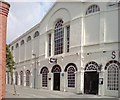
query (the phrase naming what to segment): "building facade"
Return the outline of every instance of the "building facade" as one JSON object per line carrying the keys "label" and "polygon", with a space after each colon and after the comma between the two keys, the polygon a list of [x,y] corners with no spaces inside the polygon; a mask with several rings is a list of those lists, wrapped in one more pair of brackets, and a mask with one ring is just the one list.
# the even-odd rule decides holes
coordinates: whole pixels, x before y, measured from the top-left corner
{"label": "building facade", "polygon": [[[10,47],[15,59],[16,65],[15,64],[16,69],[14,73],[14,84],[19,85],[26,86],[37,89],[43,89],[63,91],[86,94],[104,95],[111,96],[119,96],[119,92],[120,86],[119,84],[120,78],[119,70],[120,66],[119,58],[120,54],[119,49],[119,43],[118,32],[119,34],[118,25],[118,18],[120,7],[120,2],[107,2],[103,3],[97,2],[71,2],[73,3],[67,2],[56,2],[46,15],[42,20],[42,21],[22,35],[11,43]],[[5,82],[9,83],[9,78],[7,77]],[[10,76],[7,72],[5,76]]]}

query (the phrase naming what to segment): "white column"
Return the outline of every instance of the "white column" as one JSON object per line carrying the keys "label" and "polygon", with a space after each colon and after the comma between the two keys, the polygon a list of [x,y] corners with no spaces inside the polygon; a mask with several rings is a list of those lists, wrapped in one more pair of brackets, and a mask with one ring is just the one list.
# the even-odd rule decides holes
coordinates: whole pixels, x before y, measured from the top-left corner
{"label": "white column", "polygon": [[51,75],[51,90],[53,90],[53,77],[54,77],[52,72]]}
{"label": "white column", "polygon": [[11,84],[11,72],[9,75],[9,84]]}
{"label": "white column", "polygon": [[49,47],[48,38],[48,34],[46,34],[45,37],[45,58],[49,57],[48,56],[48,52],[49,50],[48,45]]}
{"label": "white column", "polygon": [[51,56],[54,56],[54,31],[52,29],[51,34]]}
{"label": "white column", "polygon": [[67,84],[68,86],[67,79],[67,72],[64,72],[64,92],[68,91],[67,90]]}
{"label": "white column", "polygon": [[[80,75],[81,75],[80,71],[77,71],[75,75],[76,75],[76,82],[75,80],[76,85],[76,89],[77,93],[81,93],[80,88],[81,84],[81,80],[79,79],[81,79]],[[83,83],[82,82],[82,84],[83,84]]]}
{"label": "white column", "polygon": [[33,85],[34,85],[32,80],[34,79],[32,79],[33,75],[31,73],[30,78],[30,86],[32,89]]}
{"label": "white column", "polygon": [[81,76],[80,80],[81,78],[80,83],[81,92],[83,95],[84,91],[84,70],[81,70],[80,76]]}
{"label": "white column", "polygon": [[39,83],[38,82],[38,77],[39,73],[38,69],[39,71],[38,67],[38,63],[37,65],[36,76],[36,89],[38,89],[38,85]]}
{"label": "white column", "polygon": [[15,73],[13,71],[13,84],[15,84]]}
{"label": "white column", "polygon": [[65,76],[64,77],[64,72],[61,72],[60,75],[60,91],[64,91],[64,82],[65,84],[64,80]]}
{"label": "white column", "polygon": [[5,75],[6,78],[5,79],[7,80],[5,81],[7,85],[8,83],[8,72],[6,72],[6,77]]}
{"label": "white column", "polygon": [[26,86],[26,73],[24,71],[23,80],[23,86]]}
{"label": "white column", "polygon": [[18,85],[20,85],[20,75],[18,71]]}
{"label": "white column", "polygon": [[[105,83],[103,82],[103,84],[99,84],[98,83],[99,89],[98,87],[99,92],[98,90],[98,95],[102,95],[103,97],[104,91],[103,93],[104,89],[103,87],[105,86],[103,85]],[[103,81],[106,81],[105,80],[105,79],[103,75],[104,75],[104,72],[102,70],[99,74],[99,78],[103,78]]]}
{"label": "white column", "polygon": [[38,77],[37,88],[40,89],[41,81],[41,75],[40,77],[41,74],[39,72]]}
{"label": "white column", "polygon": [[66,43],[67,43],[66,39],[67,31],[65,26],[64,28],[64,39],[63,43],[64,41],[63,48],[63,53],[66,53]]}

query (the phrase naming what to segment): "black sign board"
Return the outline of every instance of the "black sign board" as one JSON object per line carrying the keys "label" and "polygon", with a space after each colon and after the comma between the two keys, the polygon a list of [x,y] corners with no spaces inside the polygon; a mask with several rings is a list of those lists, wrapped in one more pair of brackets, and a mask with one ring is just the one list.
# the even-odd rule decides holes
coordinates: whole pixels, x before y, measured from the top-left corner
{"label": "black sign board", "polygon": [[49,61],[51,63],[57,63],[57,59],[55,58],[50,58]]}

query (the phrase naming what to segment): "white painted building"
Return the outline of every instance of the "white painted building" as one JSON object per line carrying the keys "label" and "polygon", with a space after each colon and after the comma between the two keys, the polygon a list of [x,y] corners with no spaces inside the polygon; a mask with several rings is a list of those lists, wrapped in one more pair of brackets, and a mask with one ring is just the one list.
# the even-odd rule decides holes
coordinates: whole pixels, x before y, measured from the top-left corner
{"label": "white painted building", "polygon": [[[62,2],[56,2],[46,15],[42,20],[42,21],[22,35],[11,43],[10,47],[15,59],[16,65],[15,64],[16,69],[14,75],[14,83],[17,85],[29,86],[32,88],[53,90],[66,91],[77,93],[88,94],[104,95],[111,96],[120,96],[119,89],[120,89],[120,85],[118,84],[120,80],[119,67],[120,69],[119,54],[120,54],[119,49],[120,42],[118,36],[119,31],[118,30],[118,18],[120,8],[120,4],[116,2],[107,2],[103,3],[97,2],[66,2],[68,3]],[[8,76],[5,81],[8,83]]]}

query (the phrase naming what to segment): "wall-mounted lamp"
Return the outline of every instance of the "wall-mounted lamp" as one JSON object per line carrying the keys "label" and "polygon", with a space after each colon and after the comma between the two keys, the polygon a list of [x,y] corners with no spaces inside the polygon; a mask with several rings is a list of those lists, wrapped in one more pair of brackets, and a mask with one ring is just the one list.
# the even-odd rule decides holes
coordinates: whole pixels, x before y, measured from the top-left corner
{"label": "wall-mounted lamp", "polygon": [[106,53],[106,51],[103,51],[103,53]]}
{"label": "wall-mounted lamp", "polygon": [[101,72],[102,68],[102,64],[99,64],[98,67],[98,72]]}
{"label": "wall-mounted lamp", "polygon": [[63,60],[63,56],[61,56],[61,60]]}

